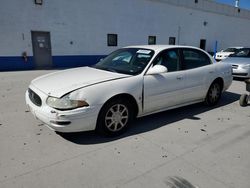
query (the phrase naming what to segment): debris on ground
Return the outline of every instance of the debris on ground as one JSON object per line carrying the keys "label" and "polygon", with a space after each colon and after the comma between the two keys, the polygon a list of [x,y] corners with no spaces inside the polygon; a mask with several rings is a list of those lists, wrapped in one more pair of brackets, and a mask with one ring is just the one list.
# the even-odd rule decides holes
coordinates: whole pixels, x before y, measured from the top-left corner
{"label": "debris on ground", "polygon": [[204,129],[200,129],[201,131],[206,132],[206,130]]}

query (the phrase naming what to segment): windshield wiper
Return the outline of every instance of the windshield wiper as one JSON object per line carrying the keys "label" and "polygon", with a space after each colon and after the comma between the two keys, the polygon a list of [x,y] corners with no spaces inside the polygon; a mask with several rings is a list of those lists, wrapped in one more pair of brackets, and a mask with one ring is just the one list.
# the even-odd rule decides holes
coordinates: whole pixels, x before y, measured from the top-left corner
{"label": "windshield wiper", "polygon": [[106,67],[104,67],[92,66],[92,67],[97,69],[104,70],[117,73],[118,72],[114,69]]}
{"label": "windshield wiper", "polygon": [[112,72],[118,73],[117,72],[115,69],[108,68],[105,68],[105,70]]}

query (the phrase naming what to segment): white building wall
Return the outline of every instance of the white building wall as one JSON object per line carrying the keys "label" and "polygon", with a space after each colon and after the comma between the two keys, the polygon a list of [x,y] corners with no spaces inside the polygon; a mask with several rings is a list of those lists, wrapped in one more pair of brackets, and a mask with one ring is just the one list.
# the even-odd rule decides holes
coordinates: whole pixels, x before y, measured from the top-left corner
{"label": "white building wall", "polygon": [[[129,45],[140,44],[147,44],[149,35],[155,35],[157,38],[157,44],[168,44],[169,37],[176,37],[176,43],[187,45],[199,46],[201,39],[206,39],[207,43],[206,50],[213,51],[215,41],[217,40],[220,49],[230,46],[250,46],[250,12],[245,10],[238,11],[238,9],[225,5],[218,4],[212,1],[200,0],[196,5],[193,0],[105,0],[93,0],[89,1],[77,0],[43,0],[43,5],[35,5],[33,0],[1,0],[0,13],[0,56],[21,56],[23,51],[27,51],[28,55],[33,56],[32,48],[31,31],[49,31],[51,35],[52,55],[102,55],[107,54],[117,48]],[[118,47],[107,47],[107,33],[113,33],[118,34]],[[203,22],[207,23],[206,27]],[[73,44],[69,43],[73,40]]]}

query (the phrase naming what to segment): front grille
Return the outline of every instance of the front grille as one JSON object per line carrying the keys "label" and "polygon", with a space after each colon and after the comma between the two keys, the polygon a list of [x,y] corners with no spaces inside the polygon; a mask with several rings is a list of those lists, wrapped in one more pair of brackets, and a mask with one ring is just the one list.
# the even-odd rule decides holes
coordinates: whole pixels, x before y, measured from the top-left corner
{"label": "front grille", "polygon": [[238,76],[247,76],[249,74],[245,73],[233,73],[233,75]]}
{"label": "front grille", "polygon": [[238,65],[232,65],[233,70],[234,69],[237,69],[238,67]]}
{"label": "front grille", "polygon": [[28,89],[28,90],[30,100],[36,105],[39,106],[43,105],[42,104],[41,98],[33,91],[34,90]]}

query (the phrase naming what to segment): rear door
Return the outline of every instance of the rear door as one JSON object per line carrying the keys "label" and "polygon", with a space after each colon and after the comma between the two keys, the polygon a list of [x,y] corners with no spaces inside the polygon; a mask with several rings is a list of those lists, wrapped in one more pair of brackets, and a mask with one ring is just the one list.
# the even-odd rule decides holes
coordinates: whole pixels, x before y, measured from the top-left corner
{"label": "rear door", "polygon": [[214,78],[215,70],[215,66],[213,65],[209,56],[202,51],[197,49],[187,48],[183,48],[181,51],[182,61],[181,59],[181,64],[182,64],[181,68],[185,73],[186,77],[185,82],[185,87],[183,91],[183,101],[186,102],[190,102],[202,99],[205,97],[209,86],[212,81],[212,78]]}

